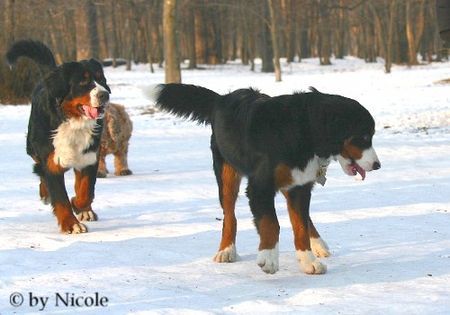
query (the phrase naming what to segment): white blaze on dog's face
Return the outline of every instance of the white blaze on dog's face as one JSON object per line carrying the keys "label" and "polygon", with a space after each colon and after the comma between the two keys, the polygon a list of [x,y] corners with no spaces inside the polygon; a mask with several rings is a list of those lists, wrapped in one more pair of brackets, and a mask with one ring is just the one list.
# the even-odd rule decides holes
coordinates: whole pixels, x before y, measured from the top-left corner
{"label": "white blaze on dog's face", "polygon": [[101,85],[94,81],[95,85],[95,86],[90,92],[91,102],[91,106],[94,107],[100,107],[106,105],[106,104],[109,100],[109,92]]}
{"label": "white blaze on dog's face", "polygon": [[343,145],[341,152],[336,158],[339,162],[343,170],[347,175],[352,176],[359,174],[364,181],[367,171],[377,170],[382,166],[372,145],[372,138],[374,136],[369,134],[361,136],[354,136],[346,140]]}

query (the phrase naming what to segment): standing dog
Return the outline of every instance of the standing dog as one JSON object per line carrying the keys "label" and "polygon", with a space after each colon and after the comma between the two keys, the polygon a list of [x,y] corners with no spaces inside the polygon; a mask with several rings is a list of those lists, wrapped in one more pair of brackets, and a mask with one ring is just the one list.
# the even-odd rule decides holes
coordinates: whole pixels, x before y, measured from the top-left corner
{"label": "standing dog", "polygon": [[128,167],[128,161],[127,159],[129,142],[132,132],[132,122],[123,105],[109,103],[105,110],[104,121],[104,129],[102,134],[99,155],[99,165],[97,175],[97,177],[102,178],[106,177],[108,172],[105,159],[108,154],[114,154],[114,166],[115,170],[114,175],[121,176],[131,175],[132,171]]}
{"label": "standing dog", "polygon": [[[40,196],[44,203],[51,203],[61,231],[65,233],[80,233],[87,232],[87,228],[74,216],[74,210],[81,221],[92,221],[97,220],[97,216],[92,209],[91,205],[94,198],[94,189],[98,164],[98,152],[100,144],[100,136],[102,131],[104,106],[108,103],[110,91],[100,63],[93,59],[76,62],[68,62],[57,66],[53,55],[49,48],[40,42],[29,40],[22,40],[12,45],[7,54],[7,60],[12,65],[21,57],[27,57],[51,70],[36,86],[32,94],[32,103],[28,129],[26,150],[35,162],[34,171],[40,178]],[[64,173],[72,167],[75,171],[75,196],[70,201],[65,187]]]}
{"label": "standing dog", "polygon": [[165,84],[148,91],[161,108],[178,116],[192,119],[201,123],[210,124],[212,128],[211,145],[213,164],[219,190],[219,197],[224,216],[221,244],[214,260],[218,262],[233,262],[236,258],[236,231],[235,204],[242,176],[248,177],[247,196],[260,239],[257,263],[265,273],[274,273],[279,269],[278,256],[279,226],[274,205],[274,197],[277,191],[281,191],[287,199],[288,210],[293,229],[295,246],[301,269],[308,274],[321,274],[326,272],[326,266],[316,258],[329,256],[328,246],[320,237],[310,217],[310,201],[312,188],[331,159],[338,160],[344,172],[348,175],[360,174],[364,180],[366,171],[380,169],[380,163],[372,146],[372,140],[375,130],[375,123],[369,112],[355,100],[340,96],[321,93],[314,89],[310,92],[270,97],[252,89],[241,89],[225,95],[220,95],[203,87],[179,84]]}

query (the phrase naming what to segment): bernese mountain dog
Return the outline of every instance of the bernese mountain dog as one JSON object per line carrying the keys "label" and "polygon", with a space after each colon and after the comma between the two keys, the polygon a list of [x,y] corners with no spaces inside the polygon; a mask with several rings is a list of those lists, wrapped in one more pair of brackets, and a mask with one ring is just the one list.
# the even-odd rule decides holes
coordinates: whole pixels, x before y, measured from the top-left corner
{"label": "bernese mountain dog", "polygon": [[[22,40],[13,44],[7,52],[7,61],[13,66],[20,57],[27,57],[46,68],[46,73],[40,82],[34,88],[31,99],[31,109],[28,127],[26,151],[34,161],[34,171],[40,178],[39,194],[43,203],[51,203],[62,233],[80,233],[87,232],[86,226],[78,221],[94,221],[98,219],[91,206],[94,198],[94,190],[98,165],[98,153],[103,122],[103,116],[104,106],[108,103],[110,91],[100,63],[93,59],[76,62],[67,62],[57,66],[53,55],[49,48],[40,42],[31,40]],[[70,201],[66,190],[64,176],[65,172],[73,167],[75,174],[75,196]],[[78,220],[74,213],[78,214]]]}
{"label": "bernese mountain dog", "polygon": [[252,89],[240,89],[225,95],[220,95],[208,89],[199,86],[180,84],[161,84],[146,91],[160,108],[177,116],[212,125],[211,146],[214,170],[218,186],[220,203],[224,213],[222,236],[218,252],[213,259],[217,262],[234,262],[237,256],[235,244],[237,223],[235,215],[235,205],[242,176],[249,179],[246,193],[260,239],[257,263],[265,273],[274,273],[279,269],[278,246],[280,229],[274,205],[275,194],[279,191],[285,196],[294,235],[295,248],[301,269],[308,274],[321,274],[326,272],[326,266],[316,258],[330,256],[328,246],[320,236],[310,217],[310,206],[311,192],[315,183],[323,178],[323,173],[331,160],[338,160],[345,174],[353,176],[359,174],[364,179],[367,171],[377,170],[382,166],[372,145],[372,139],[375,132],[375,123],[370,113],[355,100],[341,96],[322,93],[313,88],[308,92],[271,97]]}

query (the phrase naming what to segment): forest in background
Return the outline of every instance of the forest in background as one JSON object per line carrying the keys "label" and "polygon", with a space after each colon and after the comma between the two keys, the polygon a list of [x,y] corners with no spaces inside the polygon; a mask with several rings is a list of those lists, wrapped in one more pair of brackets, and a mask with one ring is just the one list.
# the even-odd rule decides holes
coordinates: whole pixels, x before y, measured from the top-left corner
{"label": "forest in background", "polygon": [[[427,0],[193,0],[1,0],[0,7],[3,17],[0,21],[0,54],[4,57],[6,50],[16,40],[30,38],[43,41],[52,49],[58,63],[95,57],[113,66],[125,63],[128,70],[136,63],[149,63],[149,71],[154,71],[154,67],[168,67],[175,62],[175,67],[172,71],[178,71],[181,59],[181,71],[199,68],[205,64],[219,64],[237,60],[248,66],[250,71],[255,71],[255,58],[261,58],[261,72],[274,72],[277,80],[281,80],[280,58],[285,58],[286,62],[300,62],[304,58],[317,58],[319,63],[325,66],[331,64],[331,57],[355,56],[369,62],[375,62],[377,57],[384,58],[385,72],[390,73],[392,64],[404,64],[412,66],[441,60],[448,57],[439,37],[435,1]],[[28,102],[30,92],[39,74],[37,67],[23,59],[12,72],[4,61],[0,65],[0,104]]]}

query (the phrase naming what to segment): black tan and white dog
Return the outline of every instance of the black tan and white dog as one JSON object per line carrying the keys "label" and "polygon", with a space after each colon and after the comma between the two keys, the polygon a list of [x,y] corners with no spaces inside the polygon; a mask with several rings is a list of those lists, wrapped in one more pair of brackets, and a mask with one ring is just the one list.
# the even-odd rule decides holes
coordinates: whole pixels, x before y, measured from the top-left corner
{"label": "black tan and white dog", "polygon": [[[49,48],[39,41],[23,40],[13,44],[7,53],[7,60],[12,66],[21,57],[28,57],[49,70],[34,89],[32,95],[32,103],[28,129],[26,150],[35,162],[34,171],[40,178],[40,196],[44,203],[51,203],[61,231],[65,233],[82,233],[88,230],[75,216],[74,211],[81,221],[90,221],[97,220],[97,216],[92,209],[91,205],[94,198],[94,190],[98,165],[98,153],[102,128],[104,107],[109,100],[110,89],[106,81],[101,64],[93,59],[76,62],[68,62],[57,66],[53,55]],[[65,185],[64,173],[73,167],[75,174],[75,192],[76,196],[69,200]]]}
{"label": "black tan and white dog", "polygon": [[240,89],[225,95],[220,95],[203,87],[179,84],[165,84],[151,88],[147,92],[156,102],[159,107],[178,116],[212,125],[211,146],[214,170],[219,190],[219,197],[224,215],[222,237],[218,252],[213,259],[217,262],[232,262],[236,260],[236,228],[235,205],[242,176],[248,177],[247,196],[260,239],[257,263],[265,273],[274,273],[279,269],[278,246],[280,228],[274,205],[274,197],[277,191],[281,191],[287,199],[287,206],[293,229],[295,246],[301,269],[308,274],[321,274],[326,272],[326,266],[315,257],[325,257],[330,254],[326,244],[317,231],[310,217],[310,202],[312,187],[321,176],[321,172],[331,160],[338,160],[344,172],[348,175],[360,174],[364,180],[365,172],[380,169],[380,162],[372,146],[372,140],[375,130],[374,120],[368,111],[355,100],[337,95],[324,94],[312,88],[310,92],[270,97],[252,89]]}

